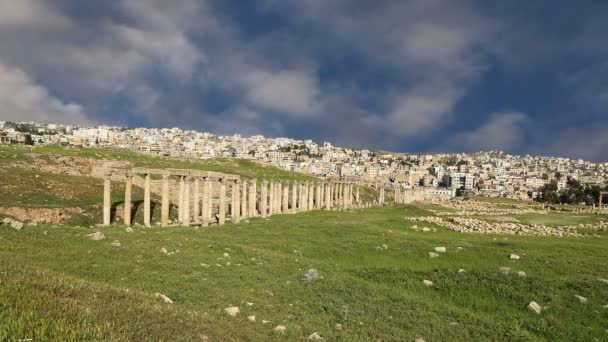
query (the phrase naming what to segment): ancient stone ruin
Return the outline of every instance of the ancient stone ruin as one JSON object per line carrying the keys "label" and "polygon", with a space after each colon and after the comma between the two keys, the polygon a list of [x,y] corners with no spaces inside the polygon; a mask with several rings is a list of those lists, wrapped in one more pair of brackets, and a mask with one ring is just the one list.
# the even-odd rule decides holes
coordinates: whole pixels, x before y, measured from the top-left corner
{"label": "ancient stone ruin", "polygon": [[[131,225],[133,212],[131,196],[133,184],[144,189],[143,211],[145,227],[151,227],[152,193],[161,195],[161,213],[160,226],[169,226],[169,213],[171,205],[178,209],[177,223],[182,226],[200,225],[205,227],[211,224],[224,225],[228,219],[234,224],[251,217],[266,217],[278,214],[296,213],[314,210],[342,210],[356,208],[368,207],[372,205],[361,201],[359,185],[349,181],[291,181],[263,180],[259,183],[256,179],[246,180],[237,175],[216,172],[186,169],[158,169],[135,167],[125,162],[111,162],[95,169],[92,175],[104,178],[103,225],[110,225],[112,220],[111,185],[112,181],[125,182],[124,209],[124,225]],[[380,187],[378,200],[373,203],[384,204],[384,189]]]}

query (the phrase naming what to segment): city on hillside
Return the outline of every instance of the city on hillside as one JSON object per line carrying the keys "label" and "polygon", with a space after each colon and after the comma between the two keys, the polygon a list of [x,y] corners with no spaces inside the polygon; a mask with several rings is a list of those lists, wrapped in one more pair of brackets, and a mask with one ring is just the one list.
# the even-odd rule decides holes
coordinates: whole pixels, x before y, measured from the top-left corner
{"label": "city on hillside", "polygon": [[326,178],[338,178],[385,184],[393,187],[422,191],[429,195],[506,197],[524,200],[535,200],[543,202],[596,205],[601,190],[608,190],[608,163],[597,163],[558,157],[524,156],[512,155],[499,151],[491,151],[472,153],[397,153],[340,147],[328,142],[319,144],[311,140],[298,140],[284,137],[268,138],[261,135],[246,137],[239,135],[223,136],[177,128],[131,128],[104,126],[88,127],[28,122],[24,123],[0,121],[0,143],[37,145],[54,144],[82,148],[109,147],[123,148],[161,156],[205,159],[212,158],[235,158],[255,160],[268,163],[285,170]]}

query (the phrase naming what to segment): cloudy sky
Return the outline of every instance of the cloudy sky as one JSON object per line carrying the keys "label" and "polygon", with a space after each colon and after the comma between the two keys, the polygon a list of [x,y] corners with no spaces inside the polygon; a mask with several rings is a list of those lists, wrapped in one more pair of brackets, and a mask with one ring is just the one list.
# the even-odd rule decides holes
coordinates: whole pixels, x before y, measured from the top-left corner
{"label": "cloudy sky", "polygon": [[372,0],[262,0],[258,1],[216,0],[123,0],[101,1],[61,0],[0,0],[0,120],[7,120],[159,127],[178,127],[222,134],[259,134],[329,141],[343,146],[366,147],[405,152],[426,151],[471,151],[502,149],[510,153],[565,156],[608,162],[608,1]]}

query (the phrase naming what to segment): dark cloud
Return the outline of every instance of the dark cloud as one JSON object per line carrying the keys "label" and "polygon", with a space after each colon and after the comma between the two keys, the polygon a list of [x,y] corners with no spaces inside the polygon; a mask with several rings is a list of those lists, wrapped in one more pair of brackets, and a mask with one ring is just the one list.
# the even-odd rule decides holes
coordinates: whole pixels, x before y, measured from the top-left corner
{"label": "dark cloud", "polygon": [[[325,140],[344,145],[397,150],[414,150],[503,148],[518,151],[552,151],[533,138],[547,126],[540,123],[550,118],[551,131],[568,136],[576,116],[605,125],[606,87],[603,81],[608,51],[603,43],[608,21],[600,5],[589,4],[571,12],[565,6],[529,4],[522,8],[507,4],[487,4],[472,0],[288,1],[268,0],[245,6],[212,0],[184,0],[176,3],[159,0],[121,0],[105,2],[22,0],[0,2],[0,89],[5,90],[0,103],[0,119],[12,117],[21,110],[32,120],[70,120],[128,125],[173,126],[225,133],[280,135]],[[509,87],[517,87],[522,74],[531,77],[541,70],[539,83],[559,84],[564,95],[559,98],[560,111],[573,114],[556,117],[546,104],[557,100],[539,95],[510,102]],[[475,102],[485,88],[504,87],[504,101],[479,111],[461,109],[462,101]],[[580,148],[571,152],[601,158],[601,153],[586,154]],[[9,80],[19,80],[18,86],[8,85]]]}

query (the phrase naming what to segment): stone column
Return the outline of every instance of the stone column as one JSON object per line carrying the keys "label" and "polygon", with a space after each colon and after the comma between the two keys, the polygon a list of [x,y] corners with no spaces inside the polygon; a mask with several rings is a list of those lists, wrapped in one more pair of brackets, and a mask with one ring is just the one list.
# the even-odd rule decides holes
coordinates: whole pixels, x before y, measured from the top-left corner
{"label": "stone column", "polygon": [[297,213],[297,196],[298,182],[296,181],[294,181],[292,185],[291,202],[291,212],[293,213]]}
{"label": "stone column", "polygon": [[162,175],[161,204],[161,225],[166,227],[169,223],[169,211],[170,207],[169,188],[170,185],[169,180],[169,175]]}
{"label": "stone column", "polygon": [[261,184],[262,188],[261,189],[261,197],[260,208],[261,216],[264,218],[268,217],[267,216],[267,201],[268,199],[267,194],[268,186],[268,182],[267,180],[263,180]]}
{"label": "stone column", "polygon": [[189,177],[184,177],[185,185],[183,204],[184,205],[183,214],[183,218],[182,225],[185,226],[190,226],[191,217],[190,214],[190,200],[192,184]]}
{"label": "stone column", "polygon": [[343,199],[344,207],[347,208],[348,208],[349,204],[349,185],[350,184],[346,183],[344,185],[343,195]]}
{"label": "stone column", "polygon": [[210,199],[211,187],[211,180],[206,176],[203,180],[203,184],[202,205],[202,226],[208,226],[210,218],[210,211],[211,203]]}
{"label": "stone column", "polygon": [[315,185],[313,182],[309,182],[308,191],[308,210],[311,211],[314,209],[315,189]]}
{"label": "stone column", "polygon": [[315,209],[317,210],[321,209],[321,183],[316,183],[315,185],[316,189],[315,194]]}
{"label": "stone column", "polygon": [[145,175],[144,186],[144,226],[146,227],[150,227],[151,225],[151,194],[150,185],[151,177],[150,173]]}
{"label": "stone column", "polygon": [[235,223],[239,223],[240,221],[240,180],[236,180],[233,182],[232,189],[232,203],[231,210],[232,222]]}
{"label": "stone column", "polygon": [[246,219],[249,215],[248,215],[247,194],[247,180],[243,180],[242,183],[241,204],[241,217],[242,219]]}
{"label": "stone column", "polygon": [[288,204],[289,198],[289,182],[284,182],[283,187],[283,192],[282,207],[282,211],[284,214],[289,212],[289,202]]}
{"label": "stone column", "polygon": [[277,181],[276,188],[276,197],[275,195],[276,201],[276,212],[279,214],[283,213],[282,212],[282,207],[281,205],[282,201],[283,193],[282,189],[283,185],[281,181]]}
{"label": "stone column", "polygon": [[357,186],[356,189],[356,202],[359,206],[360,202],[360,197],[359,186]]}
{"label": "stone column", "polygon": [[274,213],[274,194],[275,196],[274,181],[272,180],[268,183],[270,184],[269,197],[268,213],[269,215],[273,215]]}
{"label": "stone column", "polygon": [[127,225],[131,225],[132,207],[132,182],[133,174],[125,174],[125,190],[124,203],[123,208],[124,208],[123,212],[124,224]]}
{"label": "stone column", "polygon": [[249,190],[249,205],[248,212],[250,217],[254,217],[257,216],[256,213],[256,207],[257,191],[256,187],[257,181],[256,179],[253,179],[249,181],[250,185]]}
{"label": "stone column", "polygon": [[219,225],[224,225],[225,223],[226,209],[226,182],[224,178],[220,179],[219,198],[218,222]]}
{"label": "stone column", "polygon": [[104,176],[104,184],[103,207],[103,225],[106,226],[111,225],[111,173],[105,173]]}
{"label": "stone column", "polygon": [[181,224],[183,221],[183,210],[184,190],[184,176],[179,176],[179,187],[178,208],[178,222]]}
{"label": "stone column", "polygon": [[330,210],[331,208],[331,183],[326,183],[324,184],[325,190],[324,196],[325,195],[324,207],[326,210]]}
{"label": "stone column", "polygon": [[193,219],[196,224],[200,223],[200,206],[199,208],[200,202],[199,196],[200,192],[200,183],[199,178],[194,178],[193,189],[193,207],[192,205],[193,211]]}

